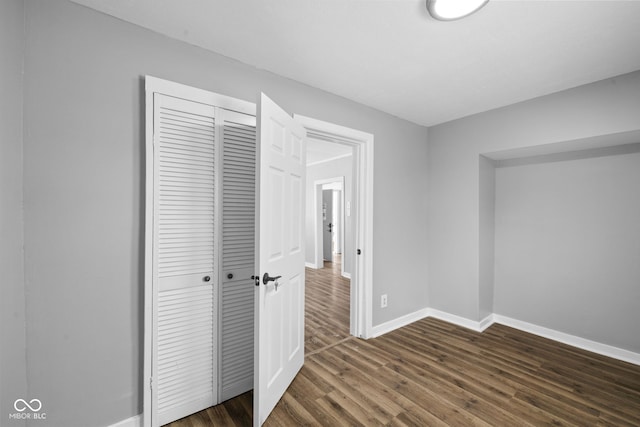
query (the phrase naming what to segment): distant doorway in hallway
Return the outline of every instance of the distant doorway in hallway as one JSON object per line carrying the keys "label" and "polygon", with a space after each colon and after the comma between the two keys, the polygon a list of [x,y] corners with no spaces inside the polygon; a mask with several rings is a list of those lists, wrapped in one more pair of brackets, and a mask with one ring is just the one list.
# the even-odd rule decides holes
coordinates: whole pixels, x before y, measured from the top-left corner
{"label": "distant doorway in hallway", "polygon": [[334,238],[334,229],[336,225],[336,216],[334,215],[333,190],[323,188],[322,193],[323,228],[322,238],[323,242],[323,260],[326,261],[332,262],[332,258],[334,251],[333,236]]}
{"label": "distant doorway in hallway", "polygon": [[[316,243],[316,249],[319,255],[317,263],[321,260],[324,261],[332,262],[334,255],[343,255],[341,262],[341,274],[349,279],[352,261],[349,252],[345,253],[345,239],[349,241],[348,247],[350,252],[353,244],[352,239],[352,223],[348,221],[351,218],[345,218],[344,206],[345,194],[344,188],[345,184],[345,176],[334,178],[334,181],[326,180],[316,181],[314,187],[321,201],[321,210],[319,214],[321,218],[322,233],[318,233],[319,239]],[[344,232],[348,227],[349,233]]]}

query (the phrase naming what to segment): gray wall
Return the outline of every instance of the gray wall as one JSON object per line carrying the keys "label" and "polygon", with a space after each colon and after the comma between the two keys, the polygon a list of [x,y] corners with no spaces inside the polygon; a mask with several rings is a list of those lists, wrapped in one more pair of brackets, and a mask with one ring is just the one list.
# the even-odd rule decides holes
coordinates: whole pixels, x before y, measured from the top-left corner
{"label": "gray wall", "polygon": [[24,37],[24,8],[22,0],[2,0],[0,4],[0,74],[0,338],[0,425],[24,425],[24,422],[9,421],[9,414],[16,412],[13,407],[14,400],[21,398],[28,400],[26,381],[25,299],[24,288],[22,191],[23,187],[22,149],[23,131],[23,78],[22,73]]}
{"label": "gray wall", "polygon": [[374,302],[382,292],[389,294],[389,307],[383,310],[374,305],[373,324],[379,324],[427,306],[425,282],[415,280],[424,274],[426,230],[418,225],[426,218],[426,129],[358,104],[159,35],[66,1],[26,0],[26,50],[24,172],[25,217],[28,379],[31,392],[47,405],[47,420],[38,426],[104,426],[140,413],[142,409],[143,263],[143,75],[147,74],[255,102],[261,89],[289,111],[375,134],[374,253]]}
{"label": "gray wall", "polygon": [[[315,263],[315,249],[314,245],[315,233],[315,225],[314,220],[315,208],[314,197],[315,199],[314,181],[344,176],[344,197],[345,205],[342,209],[346,209],[346,203],[352,202],[352,188],[353,182],[352,178],[353,162],[353,157],[346,157],[340,159],[307,167],[306,196],[306,219],[305,223],[306,235],[306,262],[311,263]],[[345,217],[343,267],[345,273],[351,273],[352,263],[352,258],[354,249],[353,244],[352,222],[353,216]]]}
{"label": "gray wall", "polygon": [[428,262],[429,306],[476,321],[481,319],[481,302],[487,289],[480,288],[480,261],[487,258],[480,255],[480,154],[523,147],[535,146],[636,130],[640,129],[640,71],[468,117],[429,128],[428,159]]}
{"label": "gray wall", "polygon": [[640,352],[640,336],[636,328],[640,323],[640,219],[640,152],[618,155],[496,168],[495,270],[495,311],[499,314],[635,352]]}
{"label": "gray wall", "polygon": [[479,319],[483,319],[494,312],[494,265],[495,243],[495,169],[493,161],[484,156],[479,156],[479,252]]}

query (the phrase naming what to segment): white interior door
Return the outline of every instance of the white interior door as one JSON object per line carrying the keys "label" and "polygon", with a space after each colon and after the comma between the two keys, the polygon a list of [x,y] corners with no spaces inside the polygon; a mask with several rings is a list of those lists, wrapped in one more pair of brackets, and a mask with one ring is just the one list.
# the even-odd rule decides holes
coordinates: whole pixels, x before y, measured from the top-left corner
{"label": "white interior door", "polygon": [[304,296],[305,286],[304,227],[306,132],[304,128],[266,96],[262,93],[258,110],[259,149],[259,179],[257,201],[258,205],[256,223],[257,252],[256,256],[258,279],[255,293],[254,426],[262,425],[303,365],[304,359]]}

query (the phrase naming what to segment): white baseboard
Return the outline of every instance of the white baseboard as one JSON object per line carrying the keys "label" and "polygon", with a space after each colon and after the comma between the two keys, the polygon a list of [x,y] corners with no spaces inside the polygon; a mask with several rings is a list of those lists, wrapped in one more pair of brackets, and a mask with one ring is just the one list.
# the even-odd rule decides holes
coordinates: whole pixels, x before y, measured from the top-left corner
{"label": "white baseboard", "polygon": [[427,309],[429,316],[472,330],[477,332],[481,332],[490,326],[493,322],[493,316],[491,315],[480,321],[473,321],[469,319],[431,308]]}
{"label": "white baseboard", "polygon": [[638,365],[640,365],[640,354],[623,349],[593,341],[583,338],[554,330],[526,322],[500,315],[494,314],[493,317],[494,322],[559,342],[588,351]]}
{"label": "white baseboard", "polygon": [[305,262],[305,267],[314,269],[318,269],[319,268],[315,263]]}
{"label": "white baseboard", "polygon": [[384,334],[422,319],[429,316],[429,309],[422,309],[417,311],[400,317],[392,320],[373,327],[372,329],[370,338],[374,338]]}
{"label": "white baseboard", "polygon": [[142,425],[142,414],[138,414],[140,415],[137,415],[121,421],[117,423],[110,426],[108,427],[141,427]]}
{"label": "white baseboard", "polygon": [[349,279],[351,279],[351,274],[347,272],[343,272],[342,275],[342,277]]}
{"label": "white baseboard", "polygon": [[482,332],[492,325],[495,321],[494,315],[493,313],[488,315],[483,319],[479,322],[479,327],[478,332]]}

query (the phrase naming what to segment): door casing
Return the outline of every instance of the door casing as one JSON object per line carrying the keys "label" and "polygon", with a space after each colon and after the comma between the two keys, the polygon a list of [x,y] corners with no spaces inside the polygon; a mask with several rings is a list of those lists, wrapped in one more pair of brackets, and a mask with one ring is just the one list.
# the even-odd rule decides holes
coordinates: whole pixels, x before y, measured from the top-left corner
{"label": "door casing", "polygon": [[373,274],[373,192],[374,144],[374,135],[369,133],[300,115],[294,114],[294,118],[300,122],[307,129],[307,138],[313,138],[349,146],[353,148],[353,178],[354,182],[351,207],[351,214],[354,218],[353,223],[354,241],[356,253],[354,257],[350,295],[350,334],[366,339],[372,337],[372,309],[373,300],[372,296]]}

